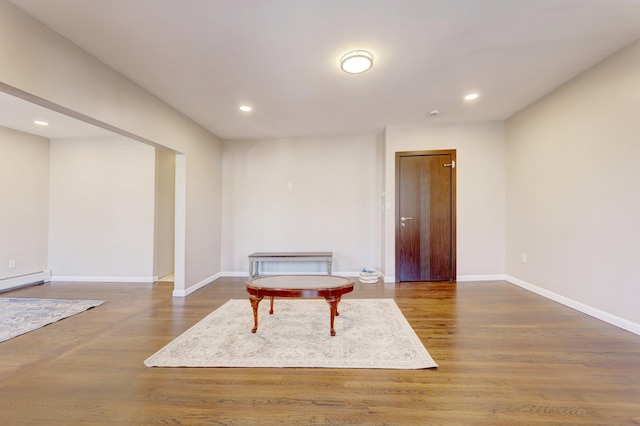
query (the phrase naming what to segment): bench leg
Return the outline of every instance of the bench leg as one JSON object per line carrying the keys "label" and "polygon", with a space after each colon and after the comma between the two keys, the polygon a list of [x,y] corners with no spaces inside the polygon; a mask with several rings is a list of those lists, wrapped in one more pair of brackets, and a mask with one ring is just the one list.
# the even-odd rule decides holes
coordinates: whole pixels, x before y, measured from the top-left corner
{"label": "bench leg", "polygon": [[259,261],[253,260],[249,260],[249,274],[250,278],[254,278],[259,275]]}

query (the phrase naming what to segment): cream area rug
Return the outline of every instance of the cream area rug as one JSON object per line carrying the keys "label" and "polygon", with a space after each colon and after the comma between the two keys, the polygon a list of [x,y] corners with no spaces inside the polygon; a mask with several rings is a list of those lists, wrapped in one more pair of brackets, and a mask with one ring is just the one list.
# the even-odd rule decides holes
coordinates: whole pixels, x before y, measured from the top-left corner
{"label": "cream area rug", "polygon": [[0,342],[2,342],[60,320],[87,310],[103,303],[103,301],[95,300],[62,300],[27,298],[0,298]]}
{"label": "cream area rug", "polygon": [[267,297],[259,304],[259,325],[256,334],[250,333],[253,326],[253,314],[249,298],[242,300],[232,299],[206,317],[146,360],[145,365],[149,367],[298,367],[331,368],[406,369],[420,369],[438,367],[395,303],[393,299],[343,299],[338,306],[339,315],[335,319],[336,336],[330,336],[330,307],[324,299],[275,299],[273,316],[269,314],[269,301]]}

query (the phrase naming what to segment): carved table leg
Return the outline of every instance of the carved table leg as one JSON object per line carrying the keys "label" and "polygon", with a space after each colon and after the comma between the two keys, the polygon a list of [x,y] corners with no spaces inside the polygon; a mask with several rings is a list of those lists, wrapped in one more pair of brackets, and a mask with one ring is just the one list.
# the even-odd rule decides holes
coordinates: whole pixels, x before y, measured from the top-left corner
{"label": "carved table leg", "polygon": [[327,303],[329,303],[330,307],[330,332],[331,336],[335,336],[336,334],[334,327],[334,323],[335,317],[339,315],[337,308],[339,303],[341,299],[340,297],[329,297],[331,298],[326,298]]}
{"label": "carved table leg", "polygon": [[273,314],[274,310],[274,296],[270,296],[270,309],[269,313],[272,314]]}
{"label": "carved table leg", "polygon": [[252,330],[251,329],[252,333],[256,333],[258,326],[258,307],[260,302],[263,298],[262,296],[258,297],[254,296],[250,296],[250,300],[253,311],[254,319],[254,326]]}

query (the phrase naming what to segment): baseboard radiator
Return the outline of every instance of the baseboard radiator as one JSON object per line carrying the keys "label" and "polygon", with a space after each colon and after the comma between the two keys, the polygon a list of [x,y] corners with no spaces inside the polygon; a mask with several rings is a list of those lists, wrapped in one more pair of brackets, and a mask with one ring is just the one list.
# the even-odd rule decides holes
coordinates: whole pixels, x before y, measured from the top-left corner
{"label": "baseboard radiator", "polygon": [[51,275],[51,270],[45,270],[34,273],[0,279],[0,292],[11,290],[22,287],[41,284],[50,281]]}

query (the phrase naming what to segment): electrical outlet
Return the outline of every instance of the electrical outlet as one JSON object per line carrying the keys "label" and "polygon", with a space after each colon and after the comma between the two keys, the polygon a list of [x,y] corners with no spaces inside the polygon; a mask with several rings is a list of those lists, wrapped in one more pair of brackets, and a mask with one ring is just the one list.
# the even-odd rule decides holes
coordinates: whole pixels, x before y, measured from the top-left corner
{"label": "electrical outlet", "polygon": [[16,267],[16,260],[9,260],[8,267],[10,269],[12,269]]}
{"label": "electrical outlet", "polygon": [[522,253],[521,255],[521,259],[522,263],[526,263],[528,262],[528,258],[526,253]]}

